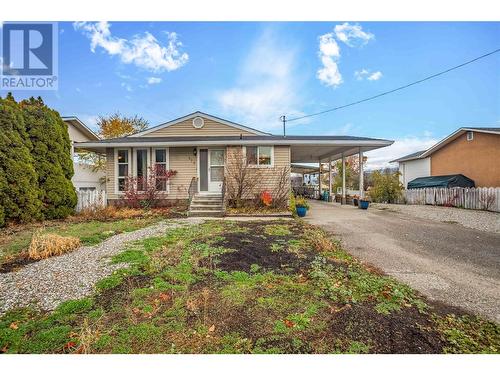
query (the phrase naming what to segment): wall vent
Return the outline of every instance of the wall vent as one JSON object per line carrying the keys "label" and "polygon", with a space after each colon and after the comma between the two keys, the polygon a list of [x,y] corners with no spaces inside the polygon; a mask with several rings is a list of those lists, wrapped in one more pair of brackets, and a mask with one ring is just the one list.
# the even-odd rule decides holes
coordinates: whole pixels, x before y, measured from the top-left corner
{"label": "wall vent", "polygon": [[192,121],[193,127],[198,129],[203,127],[204,125],[204,121],[202,117],[195,117]]}

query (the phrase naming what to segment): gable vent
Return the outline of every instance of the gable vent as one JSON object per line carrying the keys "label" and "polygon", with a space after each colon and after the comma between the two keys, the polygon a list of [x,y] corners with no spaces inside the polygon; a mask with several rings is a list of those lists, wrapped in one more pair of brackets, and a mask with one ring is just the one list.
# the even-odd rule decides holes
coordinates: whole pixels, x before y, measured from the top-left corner
{"label": "gable vent", "polygon": [[204,125],[204,121],[202,117],[195,117],[192,121],[193,127],[198,129],[203,127]]}

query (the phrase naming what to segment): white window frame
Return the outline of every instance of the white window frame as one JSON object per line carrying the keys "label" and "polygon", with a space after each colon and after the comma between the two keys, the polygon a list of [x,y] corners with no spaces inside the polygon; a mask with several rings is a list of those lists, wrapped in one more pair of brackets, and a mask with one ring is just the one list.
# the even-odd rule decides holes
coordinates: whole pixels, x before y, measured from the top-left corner
{"label": "white window frame", "polygon": [[[249,167],[256,168],[274,168],[274,145],[247,145],[249,146],[245,146],[245,163],[246,161],[246,153],[247,147],[257,147],[257,164],[248,164]],[[270,147],[271,149],[271,164],[267,165],[260,165],[259,162],[259,147]]]}
{"label": "white window frame", "polygon": [[[124,194],[124,191],[119,191],[119,183],[118,183],[120,176],[118,175],[119,171],[118,152],[121,151],[127,151],[128,153],[128,176],[123,178],[125,178],[129,177],[133,174],[131,174],[132,170],[132,149],[130,148],[116,148],[114,149],[115,173],[115,193],[118,194]],[[124,164],[126,163],[121,163]]]}
{"label": "white window frame", "polygon": [[[169,150],[171,150],[167,147],[159,147],[155,148],[151,148],[151,155],[152,165],[156,166],[157,162],[156,161],[156,150],[165,150],[166,156],[165,161],[166,159],[165,163],[160,163],[166,165],[166,171],[170,171],[170,163]],[[168,179],[167,182],[165,191],[161,191],[161,193],[169,194],[170,192],[170,179]]]}
{"label": "white window frame", "polygon": [[466,136],[467,141],[473,141],[474,137],[474,132],[472,131],[467,131]]}

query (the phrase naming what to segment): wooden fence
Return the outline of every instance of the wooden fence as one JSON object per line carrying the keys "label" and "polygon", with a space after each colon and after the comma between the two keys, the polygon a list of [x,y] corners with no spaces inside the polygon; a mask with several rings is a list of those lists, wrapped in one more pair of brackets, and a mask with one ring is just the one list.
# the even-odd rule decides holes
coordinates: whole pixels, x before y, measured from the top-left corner
{"label": "wooden fence", "polygon": [[78,201],[76,208],[76,211],[79,212],[84,209],[88,209],[102,207],[106,207],[107,201],[106,192],[103,190],[94,190],[92,191],[77,191]]}
{"label": "wooden fence", "polygon": [[425,205],[425,204],[432,205],[466,208],[466,209],[487,210],[489,211],[500,212],[500,188],[486,188],[433,188],[411,189],[404,191],[401,203]]}

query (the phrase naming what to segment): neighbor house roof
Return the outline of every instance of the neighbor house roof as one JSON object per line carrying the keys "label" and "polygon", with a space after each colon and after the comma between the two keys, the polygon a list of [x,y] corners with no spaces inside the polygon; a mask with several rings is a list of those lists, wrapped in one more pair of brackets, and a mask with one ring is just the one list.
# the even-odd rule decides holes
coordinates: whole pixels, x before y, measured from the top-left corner
{"label": "neighbor house roof", "polygon": [[211,115],[204,113],[200,111],[197,111],[192,113],[178,118],[161,124],[147,129],[143,131],[131,135],[128,137],[140,137],[150,133],[176,124],[186,120],[200,116],[223,124],[231,127],[250,132],[254,134],[261,135],[270,135],[269,133],[263,132],[253,128],[249,127],[227,120]]}
{"label": "neighbor house roof", "polygon": [[101,138],[95,133],[78,118],[75,116],[65,116],[61,117],[64,122],[68,122],[70,123],[76,128],[89,137],[89,138],[97,141]]}
{"label": "neighbor house roof", "polygon": [[421,150],[402,157],[401,158],[390,161],[390,163],[396,162],[400,162],[414,160],[419,158],[426,150]]}
{"label": "neighbor house roof", "polygon": [[424,158],[428,157],[434,152],[438,150],[454,140],[463,134],[469,131],[478,132],[483,133],[496,134],[500,135],[500,128],[492,127],[461,127],[451,134],[428,149],[426,150],[416,152],[391,161],[391,162],[401,162]]}

